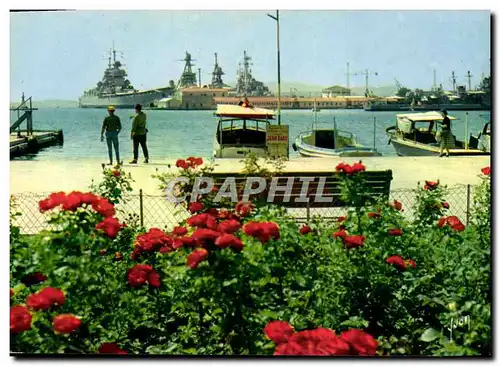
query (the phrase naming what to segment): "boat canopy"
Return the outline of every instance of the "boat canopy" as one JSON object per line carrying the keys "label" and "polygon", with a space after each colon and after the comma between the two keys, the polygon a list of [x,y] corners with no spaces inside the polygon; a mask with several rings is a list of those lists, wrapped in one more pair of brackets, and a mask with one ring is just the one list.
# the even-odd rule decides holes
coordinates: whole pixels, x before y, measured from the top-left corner
{"label": "boat canopy", "polygon": [[[439,112],[434,111],[430,111],[428,112],[422,113],[418,113],[398,114],[396,115],[398,119],[405,119],[409,120],[413,122],[428,122],[439,121],[443,120],[443,115]],[[449,120],[455,120],[456,118],[448,115]]]}
{"label": "boat canopy", "polygon": [[235,105],[217,105],[216,116],[221,117],[228,117],[244,119],[273,119],[275,114],[273,110],[264,109],[262,108],[246,107]]}

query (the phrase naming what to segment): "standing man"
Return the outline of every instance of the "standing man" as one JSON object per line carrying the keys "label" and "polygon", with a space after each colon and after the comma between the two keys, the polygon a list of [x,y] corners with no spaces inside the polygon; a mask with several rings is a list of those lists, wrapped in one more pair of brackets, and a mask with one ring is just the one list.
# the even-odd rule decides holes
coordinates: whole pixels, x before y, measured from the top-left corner
{"label": "standing man", "polygon": [[121,130],[121,122],[118,116],[114,115],[115,110],[115,106],[108,106],[107,110],[109,115],[104,119],[101,131],[101,142],[104,141],[104,134],[105,132],[108,150],[109,160],[109,165],[113,165],[113,146],[116,154],[117,165],[121,165],[119,150],[119,142],[118,135]]}
{"label": "standing man", "polygon": [[140,143],[145,159],[144,163],[149,163],[149,156],[147,147],[146,142],[146,136],[148,131],[146,127],[146,114],[142,111],[142,107],[139,103],[135,107],[136,116],[133,119],[131,133],[131,137],[133,141],[133,151],[134,157],[130,164],[137,164],[138,154],[138,148]]}

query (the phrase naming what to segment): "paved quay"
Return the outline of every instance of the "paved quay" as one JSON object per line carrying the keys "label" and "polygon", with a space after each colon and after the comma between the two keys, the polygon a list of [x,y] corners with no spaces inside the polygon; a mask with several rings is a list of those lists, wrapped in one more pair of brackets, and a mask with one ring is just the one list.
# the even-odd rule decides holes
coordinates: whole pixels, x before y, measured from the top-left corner
{"label": "paved quay", "polygon": [[[490,156],[479,156],[477,157],[366,157],[362,159],[368,170],[382,170],[391,169],[393,173],[392,189],[415,188],[418,181],[422,182],[426,180],[440,180],[442,184],[451,186],[458,184],[477,184],[481,181],[478,176],[481,168],[490,165]],[[26,160],[12,161],[10,165],[10,185],[12,194],[27,192],[43,192],[81,190],[87,190],[92,180],[100,182],[102,172],[101,161],[87,159],[81,160],[46,161],[30,161]],[[157,179],[152,178],[152,174],[166,172],[176,172],[175,160],[136,165],[124,164],[123,168],[126,172],[130,172],[135,181],[132,185],[135,192],[142,188],[144,194],[162,194],[158,187],[159,183]],[[335,167],[340,161],[351,164],[359,160],[355,158],[293,158],[285,164],[285,172],[317,172],[334,171]],[[241,171],[244,165],[241,161],[234,159],[217,159],[214,163],[215,171],[229,174]]]}

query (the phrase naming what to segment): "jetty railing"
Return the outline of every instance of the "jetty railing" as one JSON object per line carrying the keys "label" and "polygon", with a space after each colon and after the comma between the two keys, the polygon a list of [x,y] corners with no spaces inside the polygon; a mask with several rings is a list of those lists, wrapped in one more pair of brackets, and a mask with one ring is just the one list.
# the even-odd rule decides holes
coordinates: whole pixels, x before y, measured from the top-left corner
{"label": "jetty railing", "polygon": [[[154,195],[144,194],[141,189],[138,194],[129,194],[124,197],[124,203],[117,205],[117,218],[122,222],[134,222],[146,228],[157,227],[162,229],[171,230],[181,222],[192,215],[180,205],[175,205],[168,201],[164,195]],[[43,230],[51,229],[51,225],[46,222],[50,213],[40,213],[38,202],[46,198],[50,193],[37,193],[27,192],[12,195],[16,209],[21,215],[16,217],[14,224],[20,228],[22,234],[35,234]],[[456,215],[466,226],[470,221],[474,190],[474,185],[455,185],[447,188],[445,198],[450,207],[446,215]],[[346,215],[347,207],[328,207],[314,208],[306,207],[304,208],[288,208],[287,211],[291,219],[301,223],[309,222],[316,218],[326,221],[335,221],[338,217]],[[417,199],[414,189],[391,189],[389,200],[399,200],[403,206],[402,214],[411,221],[416,217],[414,209]]]}
{"label": "jetty railing", "polygon": [[[17,112],[17,120],[10,127],[10,133],[14,132],[17,128],[19,134],[21,132],[20,127],[22,123],[26,120],[27,124],[26,131],[27,135],[33,135],[33,126],[32,111],[35,110],[32,106],[32,96],[27,99],[22,101],[19,106],[15,108],[11,108],[11,111]],[[23,112],[21,115],[21,110]],[[29,103],[29,108],[28,106]]]}

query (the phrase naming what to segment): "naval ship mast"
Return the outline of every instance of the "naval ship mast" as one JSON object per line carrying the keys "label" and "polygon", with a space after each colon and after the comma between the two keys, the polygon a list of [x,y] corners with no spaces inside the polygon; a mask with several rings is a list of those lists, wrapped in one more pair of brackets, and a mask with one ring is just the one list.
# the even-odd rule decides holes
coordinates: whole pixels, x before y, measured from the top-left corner
{"label": "naval ship mast", "polygon": [[215,60],[214,69],[212,73],[212,77],[211,86],[213,88],[221,88],[225,87],[225,84],[224,84],[221,76],[226,74],[222,71],[222,69],[218,64],[217,53],[215,53]]}
{"label": "naval ship mast", "polygon": [[246,51],[244,51],[243,63],[239,62],[239,69],[237,73],[237,79],[236,92],[237,96],[243,97],[250,96],[266,96],[271,95],[269,88],[262,83],[253,78],[250,67],[251,65],[251,57],[247,55]]}
{"label": "naval ship mast", "polygon": [[191,54],[186,51],[186,54],[184,59],[179,61],[185,61],[185,65],[177,86],[177,89],[182,88],[188,87],[197,86],[197,82],[196,75],[197,74],[192,71],[192,66],[194,66],[195,65],[190,62],[194,61],[196,61],[191,58]]}

